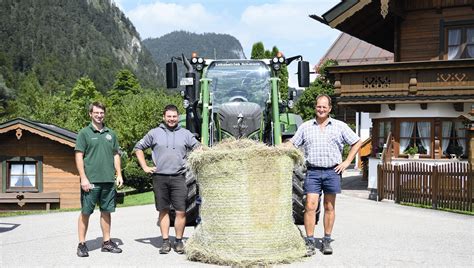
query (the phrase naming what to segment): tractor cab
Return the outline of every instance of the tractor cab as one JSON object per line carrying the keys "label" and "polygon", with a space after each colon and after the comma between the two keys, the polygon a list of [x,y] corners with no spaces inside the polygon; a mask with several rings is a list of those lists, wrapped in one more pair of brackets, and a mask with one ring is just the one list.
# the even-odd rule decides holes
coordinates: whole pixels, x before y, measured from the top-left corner
{"label": "tractor cab", "polygon": [[214,129],[216,137],[219,140],[226,137],[235,137],[240,138],[245,137],[259,139],[265,105],[269,101],[271,88],[270,77],[271,79],[271,70],[264,62],[256,60],[255,61],[243,60],[225,60],[223,61],[213,61],[204,72],[206,77],[212,81],[209,88],[210,96],[210,102],[212,106],[214,123],[218,127]]}

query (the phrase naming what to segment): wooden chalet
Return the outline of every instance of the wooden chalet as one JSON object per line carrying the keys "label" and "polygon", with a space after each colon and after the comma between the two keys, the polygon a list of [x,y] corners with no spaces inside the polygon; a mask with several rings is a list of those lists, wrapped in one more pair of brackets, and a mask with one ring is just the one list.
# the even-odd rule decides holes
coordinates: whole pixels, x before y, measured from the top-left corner
{"label": "wooden chalet", "polygon": [[21,118],[17,118],[0,124],[0,181],[1,185],[0,198],[0,210],[25,210],[59,208],[80,208],[80,182],[79,175],[75,166],[74,151],[77,134],[56,126],[32,121]]}
{"label": "wooden chalet", "polygon": [[[472,145],[473,143],[472,122],[467,114],[471,113],[474,102],[474,0],[344,0],[321,16],[310,15],[311,18],[394,54],[392,63],[380,63],[362,64],[358,62],[328,68],[330,74],[334,76],[337,105],[368,113],[372,122],[371,137],[371,156],[375,157],[377,152],[384,152],[383,161],[401,164],[413,161],[433,166],[454,161],[458,163],[473,163]],[[416,147],[420,156],[420,160],[410,160],[407,151],[410,147]],[[472,180],[472,172],[462,168],[464,176]],[[472,198],[472,183],[467,184]],[[414,166],[408,173],[417,173]]]}
{"label": "wooden chalet", "polygon": [[[341,33],[325,54],[320,60],[317,66],[317,69],[328,60],[336,60],[338,66],[353,65],[377,64],[388,63],[393,63],[394,55],[390,52],[345,33]],[[356,160],[356,166],[365,170],[363,164],[367,165],[367,162],[362,161],[361,157],[370,155],[372,151],[370,136],[370,130],[372,126],[368,113],[356,112],[348,106],[336,106],[337,110],[336,118],[355,125],[357,135],[359,135],[364,142]],[[366,180],[368,174],[364,171],[364,177]]]}

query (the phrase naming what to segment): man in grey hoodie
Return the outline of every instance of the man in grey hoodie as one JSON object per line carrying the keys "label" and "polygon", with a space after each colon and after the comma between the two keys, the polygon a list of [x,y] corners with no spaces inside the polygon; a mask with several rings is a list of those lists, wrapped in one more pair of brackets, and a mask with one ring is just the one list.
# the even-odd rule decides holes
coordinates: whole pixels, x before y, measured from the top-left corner
{"label": "man in grey hoodie", "polygon": [[[196,138],[189,130],[182,128],[178,125],[179,118],[177,106],[173,105],[167,105],[164,110],[163,115],[163,123],[151,130],[135,145],[134,149],[140,165],[146,173],[152,174],[153,186],[156,208],[159,213],[159,225],[163,240],[163,244],[159,254],[167,254],[171,249],[171,244],[169,240],[169,233],[170,221],[169,214],[170,204],[176,210],[175,227],[175,231],[176,237],[174,246],[174,250],[178,253],[184,253],[184,245],[182,241],[186,220],[186,207],[187,189],[185,181],[185,161],[188,152],[199,146],[199,142]],[[146,162],[143,151],[149,148],[152,148],[152,158],[155,166],[149,167]]]}

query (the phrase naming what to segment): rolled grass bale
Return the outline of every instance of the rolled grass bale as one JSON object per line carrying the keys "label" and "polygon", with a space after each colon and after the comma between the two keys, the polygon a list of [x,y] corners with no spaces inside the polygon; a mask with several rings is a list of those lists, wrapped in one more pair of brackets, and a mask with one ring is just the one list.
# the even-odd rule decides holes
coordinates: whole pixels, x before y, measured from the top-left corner
{"label": "rolled grass bale", "polygon": [[300,230],[294,225],[292,217],[292,172],[295,163],[302,163],[303,157],[298,150],[281,146],[271,147],[249,140],[235,140],[221,143],[209,149],[193,152],[189,157],[188,161],[190,169],[196,174],[202,201],[200,209],[201,223],[186,243],[186,256],[190,260],[216,264],[244,266],[289,263],[305,256],[306,248]]}

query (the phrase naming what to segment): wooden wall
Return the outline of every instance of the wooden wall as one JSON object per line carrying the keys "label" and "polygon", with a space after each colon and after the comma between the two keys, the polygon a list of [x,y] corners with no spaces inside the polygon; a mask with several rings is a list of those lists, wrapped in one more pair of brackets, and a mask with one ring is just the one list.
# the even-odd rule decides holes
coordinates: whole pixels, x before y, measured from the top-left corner
{"label": "wooden wall", "polygon": [[60,208],[80,208],[80,182],[79,175],[75,166],[74,153],[74,148],[26,131],[21,132],[24,133],[19,141],[16,137],[14,131],[0,134],[0,154],[8,156],[43,156],[43,192],[60,192]]}
{"label": "wooden wall", "polygon": [[408,10],[405,12],[406,18],[400,23],[400,61],[416,61],[439,60],[440,34],[440,22],[443,18],[445,22],[461,20],[470,20],[474,19],[474,11],[471,6],[463,6],[465,7],[442,8],[438,9]]}

